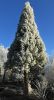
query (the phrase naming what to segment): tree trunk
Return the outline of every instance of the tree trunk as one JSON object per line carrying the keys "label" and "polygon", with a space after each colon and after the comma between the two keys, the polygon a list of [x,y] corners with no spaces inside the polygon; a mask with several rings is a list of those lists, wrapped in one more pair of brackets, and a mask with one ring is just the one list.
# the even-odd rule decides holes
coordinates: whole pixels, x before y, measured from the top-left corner
{"label": "tree trunk", "polygon": [[1,82],[5,82],[5,79],[6,69],[4,70],[3,81]]}
{"label": "tree trunk", "polygon": [[24,70],[24,95],[27,96],[28,94],[28,72],[27,74],[26,70]]}

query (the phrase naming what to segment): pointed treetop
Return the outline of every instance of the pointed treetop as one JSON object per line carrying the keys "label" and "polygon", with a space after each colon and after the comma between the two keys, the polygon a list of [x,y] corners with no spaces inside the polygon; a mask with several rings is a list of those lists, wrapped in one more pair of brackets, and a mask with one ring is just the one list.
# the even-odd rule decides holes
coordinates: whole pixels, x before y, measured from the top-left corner
{"label": "pointed treetop", "polygon": [[33,8],[31,6],[29,1],[28,0],[25,4],[23,12],[25,11],[28,15],[30,15],[31,18],[32,16],[34,20],[34,15]]}
{"label": "pointed treetop", "polygon": [[28,0],[25,4],[25,6],[30,6],[30,2]]}
{"label": "pointed treetop", "polygon": [[28,0],[25,4],[25,8],[29,8],[28,9],[30,8],[33,12],[33,8],[31,6],[29,1]]}
{"label": "pointed treetop", "polygon": [[30,12],[31,10],[33,14],[33,8],[31,6],[29,1],[28,0],[25,4],[25,8],[28,9],[29,9]]}

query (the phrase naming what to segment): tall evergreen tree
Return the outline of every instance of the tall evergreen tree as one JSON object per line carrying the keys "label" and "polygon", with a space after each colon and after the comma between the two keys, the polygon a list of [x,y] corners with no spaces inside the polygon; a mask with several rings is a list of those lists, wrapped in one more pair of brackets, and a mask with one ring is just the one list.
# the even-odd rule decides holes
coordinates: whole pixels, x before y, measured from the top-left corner
{"label": "tall evergreen tree", "polygon": [[[33,89],[37,87],[36,86],[37,78],[40,82],[41,81],[40,74],[46,63],[46,56],[45,47],[43,42],[39,34],[39,32],[37,28],[37,26],[35,22],[34,15],[32,7],[31,7],[29,2],[28,2],[24,4],[26,5],[25,6],[23,10],[20,18],[19,23],[16,34],[15,39],[11,45],[8,53],[8,59],[6,63],[5,64],[5,77],[6,79],[6,75],[9,80],[11,79],[13,81],[20,80],[24,82],[24,94],[28,94],[28,81],[29,83]],[[9,74],[7,74],[8,72],[9,70]]]}

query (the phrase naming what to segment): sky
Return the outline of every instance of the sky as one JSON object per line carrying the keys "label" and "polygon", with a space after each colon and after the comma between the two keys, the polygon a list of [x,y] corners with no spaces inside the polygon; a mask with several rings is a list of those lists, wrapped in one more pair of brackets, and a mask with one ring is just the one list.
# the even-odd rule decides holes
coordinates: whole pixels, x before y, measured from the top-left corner
{"label": "sky", "polygon": [[[15,34],[17,30],[17,24],[18,26],[20,16],[25,3],[27,0],[0,0],[0,46],[1,44],[5,46],[3,47],[10,47],[10,46],[13,41],[15,37]],[[46,47],[46,51],[49,55],[53,53],[54,53],[54,0],[28,0],[33,8],[34,10],[35,20],[38,27],[38,29],[42,38],[44,42]]]}

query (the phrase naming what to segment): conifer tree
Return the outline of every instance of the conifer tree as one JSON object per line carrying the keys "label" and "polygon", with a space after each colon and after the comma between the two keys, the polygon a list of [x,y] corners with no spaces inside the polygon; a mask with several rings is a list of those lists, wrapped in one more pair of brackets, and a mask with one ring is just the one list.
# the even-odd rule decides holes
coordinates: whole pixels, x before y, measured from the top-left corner
{"label": "conifer tree", "polygon": [[[24,93],[27,94],[28,94],[28,83],[29,81],[32,88],[36,88],[36,83],[38,78],[39,81],[41,81],[40,74],[46,63],[46,53],[45,46],[40,36],[39,32],[37,28],[37,26],[35,22],[34,13],[32,7],[31,7],[29,2],[28,2],[24,4],[26,5],[25,6],[23,10],[19,21],[19,25],[18,25],[16,34],[15,39],[11,45],[8,53],[8,59],[6,63],[5,64],[5,76],[9,77],[8,78],[9,80],[11,79],[13,81],[20,80],[24,82]],[[9,70],[9,74],[7,75],[6,74],[6,72],[7,74]]]}

